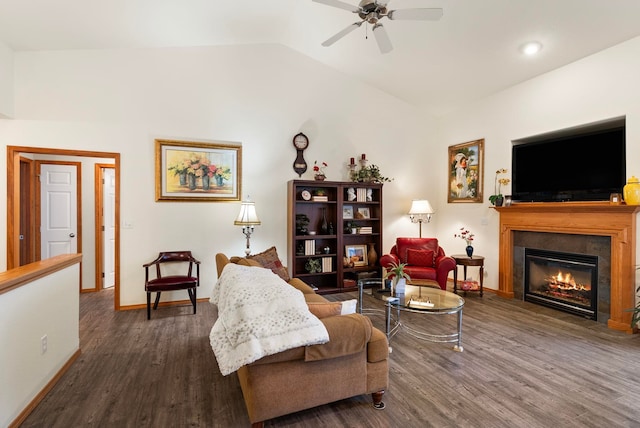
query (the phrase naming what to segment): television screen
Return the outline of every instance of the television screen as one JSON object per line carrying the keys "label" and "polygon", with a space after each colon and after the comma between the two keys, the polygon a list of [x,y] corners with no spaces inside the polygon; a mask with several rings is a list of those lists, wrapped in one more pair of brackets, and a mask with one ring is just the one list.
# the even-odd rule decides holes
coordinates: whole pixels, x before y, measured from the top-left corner
{"label": "television screen", "polygon": [[584,134],[559,137],[524,143],[515,143],[512,149],[512,199],[516,201],[583,201],[608,200],[611,193],[621,193],[626,180],[625,127],[618,127]]}

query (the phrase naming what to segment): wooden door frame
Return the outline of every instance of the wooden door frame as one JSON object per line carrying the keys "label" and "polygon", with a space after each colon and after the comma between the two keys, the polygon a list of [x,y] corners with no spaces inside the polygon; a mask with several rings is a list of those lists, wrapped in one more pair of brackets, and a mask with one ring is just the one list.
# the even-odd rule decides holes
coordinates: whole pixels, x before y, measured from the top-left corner
{"label": "wooden door frame", "polygon": [[26,165],[28,172],[25,178],[21,171],[20,178],[20,194],[26,190],[28,196],[26,197],[28,210],[24,213],[21,209],[21,214],[29,219],[27,222],[27,229],[19,228],[18,234],[22,233],[26,239],[22,239],[19,243],[22,247],[19,257],[19,266],[22,262],[20,259],[23,249],[26,253],[26,258],[29,263],[36,261],[36,256],[35,243],[36,239],[35,234],[35,223],[33,220],[35,209],[35,173],[34,160],[26,157],[20,156],[19,161],[20,165]]}
{"label": "wooden door frame", "polygon": [[71,156],[98,158],[109,158],[114,159],[116,193],[115,198],[115,238],[117,243],[115,251],[115,267],[114,306],[115,310],[120,310],[120,251],[119,247],[120,241],[120,153],[74,150],[20,146],[7,146],[7,270],[19,267],[20,257],[19,239],[20,225],[20,180],[18,179],[20,170],[20,153],[28,153],[46,155]]}
{"label": "wooden door frame", "polygon": [[104,288],[103,274],[104,270],[104,256],[103,252],[104,246],[104,236],[103,232],[104,222],[104,187],[103,183],[104,177],[103,169],[108,168],[115,169],[114,164],[107,164],[97,163],[94,167],[94,178],[95,228],[95,277],[96,289],[99,290]]}

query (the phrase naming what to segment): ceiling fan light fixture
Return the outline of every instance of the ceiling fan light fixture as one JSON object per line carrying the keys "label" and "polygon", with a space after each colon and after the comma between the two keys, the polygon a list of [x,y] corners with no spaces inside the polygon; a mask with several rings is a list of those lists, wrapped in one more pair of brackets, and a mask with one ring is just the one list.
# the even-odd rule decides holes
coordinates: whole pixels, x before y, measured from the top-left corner
{"label": "ceiling fan light fixture", "polygon": [[536,41],[532,41],[532,42],[525,43],[525,44],[521,46],[521,52],[527,56],[531,56],[535,55],[540,52],[542,48],[542,44],[541,43]]}

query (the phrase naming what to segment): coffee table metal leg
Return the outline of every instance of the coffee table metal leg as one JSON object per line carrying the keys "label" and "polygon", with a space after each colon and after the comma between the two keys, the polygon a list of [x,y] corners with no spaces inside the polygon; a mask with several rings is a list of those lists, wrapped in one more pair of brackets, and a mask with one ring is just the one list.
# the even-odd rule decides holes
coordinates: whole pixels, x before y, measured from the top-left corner
{"label": "coffee table metal leg", "polygon": [[462,315],[463,313],[462,308],[458,311],[458,328],[457,343],[453,348],[454,351],[459,352],[463,352],[463,347],[461,344],[462,335],[461,337],[462,327]]}

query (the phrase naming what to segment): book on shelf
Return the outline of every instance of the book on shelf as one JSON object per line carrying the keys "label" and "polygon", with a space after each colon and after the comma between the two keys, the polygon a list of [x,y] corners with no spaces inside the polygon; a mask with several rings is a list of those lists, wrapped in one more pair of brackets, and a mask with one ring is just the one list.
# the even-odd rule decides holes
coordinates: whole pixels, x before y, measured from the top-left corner
{"label": "book on shelf", "polygon": [[315,255],[315,241],[313,240],[305,240],[305,255]]}
{"label": "book on shelf", "polygon": [[328,200],[328,196],[313,196],[312,199],[312,201],[321,202],[327,202]]}
{"label": "book on shelf", "polygon": [[372,234],[373,232],[373,231],[372,227],[368,227],[369,226],[365,227],[360,227],[359,229],[359,233],[362,234]]}
{"label": "book on shelf", "polygon": [[332,257],[323,257],[322,260],[322,272],[331,272],[332,270]]}
{"label": "book on shelf", "polygon": [[366,202],[366,188],[357,188],[356,199],[357,202]]}

